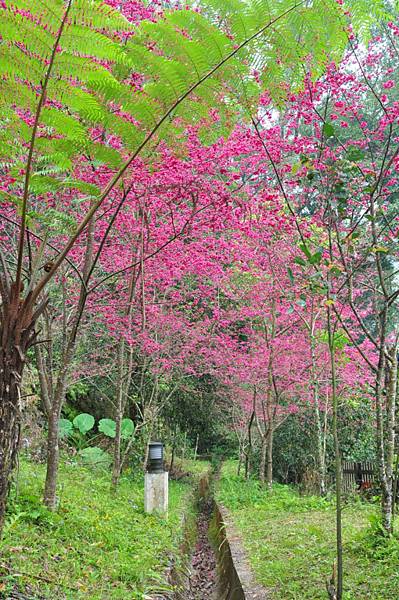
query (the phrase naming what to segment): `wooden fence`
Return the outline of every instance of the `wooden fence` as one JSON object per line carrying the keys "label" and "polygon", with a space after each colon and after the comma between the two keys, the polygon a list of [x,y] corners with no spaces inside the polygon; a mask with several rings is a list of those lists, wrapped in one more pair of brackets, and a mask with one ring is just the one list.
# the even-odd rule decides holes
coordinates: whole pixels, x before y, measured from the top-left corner
{"label": "wooden fence", "polygon": [[349,493],[356,490],[362,490],[371,488],[378,485],[376,476],[374,463],[370,462],[360,462],[344,461],[342,464],[342,487],[344,493]]}

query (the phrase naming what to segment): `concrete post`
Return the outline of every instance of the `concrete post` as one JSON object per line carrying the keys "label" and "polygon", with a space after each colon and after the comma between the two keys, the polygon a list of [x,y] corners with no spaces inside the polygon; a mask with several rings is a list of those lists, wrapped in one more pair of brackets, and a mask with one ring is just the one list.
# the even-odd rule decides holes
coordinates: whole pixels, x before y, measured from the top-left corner
{"label": "concrete post", "polygon": [[155,513],[166,515],[168,510],[168,472],[155,473],[147,472],[145,474],[145,491],[144,506],[145,512],[150,514]]}

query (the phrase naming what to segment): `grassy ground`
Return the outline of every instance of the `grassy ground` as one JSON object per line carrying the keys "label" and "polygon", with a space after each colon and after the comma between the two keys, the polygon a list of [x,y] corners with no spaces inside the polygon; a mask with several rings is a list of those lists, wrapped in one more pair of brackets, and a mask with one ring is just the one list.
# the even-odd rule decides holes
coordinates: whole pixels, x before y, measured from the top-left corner
{"label": "grassy ground", "polygon": [[[257,580],[271,591],[271,600],[311,600],[326,599],[325,579],[331,574],[335,551],[335,516],[333,502],[316,497],[300,496],[289,487],[276,485],[272,493],[263,490],[256,481],[245,482],[235,475],[236,466],[233,462],[224,464],[217,497],[231,512],[235,525],[242,536]],[[399,600],[399,541],[397,537],[385,542],[376,532],[378,507],[358,501],[346,505],[343,516],[345,567],[345,600]]]}
{"label": "grassy ground", "polygon": [[[123,477],[117,497],[110,494],[110,475],[101,471],[94,471],[75,464],[62,464],[60,474],[60,506],[57,513],[51,513],[42,506],[40,499],[43,487],[44,466],[23,461],[20,468],[18,497],[11,497],[9,515],[0,549],[0,599],[16,586],[29,591],[34,597],[55,600],[117,600],[121,599],[142,600],[152,592],[166,588],[165,573],[171,555],[178,553],[182,532],[182,514],[192,509],[190,498],[192,482],[170,482],[170,507],[168,519],[145,515],[143,508],[143,480]],[[197,474],[207,465],[196,465]]]}

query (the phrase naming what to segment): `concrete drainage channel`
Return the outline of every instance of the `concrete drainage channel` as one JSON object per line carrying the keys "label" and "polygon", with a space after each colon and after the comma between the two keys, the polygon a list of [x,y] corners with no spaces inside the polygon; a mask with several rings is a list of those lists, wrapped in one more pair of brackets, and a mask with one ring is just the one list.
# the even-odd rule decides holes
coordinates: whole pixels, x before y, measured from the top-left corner
{"label": "concrete drainage channel", "polygon": [[[210,478],[208,474],[200,480],[197,492],[198,510],[196,526],[193,522],[186,522],[184,541],[182,545],[183,564],[176,565],[170,572],[170,582],[175,591],[167,595],[158,596],[152,600],[269,600],[266,590],[259,586],[254,580],[240,540],[229,521],[228,513],[224,508],[216,503],[213,497]],[[193,536],[193,529],[196,529],[196,536]]]}
{"label": "concrete drainage channel", "polygon": [[219,593],[217,560],[211,540],[210,526],[212,521],[213,507],[213,502],[211,497],[206,497],[200,500],[199,512],[197,520],[197,537],[195,546],[191,557],[188,580],[188,585],[184,595],[184,600],[201,600],[204,598],[209,598],[209,600],[217,600],[221,597]]}
{"label": "concrete drainage channel", "polygon": [[[219,587],[219,595],[216,600],[269,600],[269,595],[266,589],[256,583],[240,539],[230,521],[229,515],[225,508],[215,503],[214,512],[214,516],[215,530],[218,544],[217,547],[217,552]],[[201,600],[206,600],[206,596],[202,596]]]}

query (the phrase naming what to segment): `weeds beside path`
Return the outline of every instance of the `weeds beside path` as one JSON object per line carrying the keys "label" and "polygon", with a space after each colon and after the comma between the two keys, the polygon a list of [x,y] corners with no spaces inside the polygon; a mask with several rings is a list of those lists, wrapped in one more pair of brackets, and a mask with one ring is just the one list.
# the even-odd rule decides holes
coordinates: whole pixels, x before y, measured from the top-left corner
{"label": "weeds beside path", "polygon": [[[335,549],[334,527],[335,523],[334,506],[332,501],[313,496],[301,496],[289,487],[276,484],[272,493],[262,488],[256,480],[245,481],[235,475],[236,464],[227,462],[223,467],[218,490],[218,499],[230,512],[236,527],[242,536],[249,560],[259,583],[272,591],[272,600],[326,600],[325,580],[331,573]],[[399,596],[399,540],[395,537],[390,541],[379,540],[372,528],[379,507],[357,500],[346,505],[343,514],[345,567],[345,600],[397,600]]]}
{"label": "weeds beside path", "polygon": [[61,465],[60,478],[62,482],[60,507],[56,513],[49,512],[41,503],[41,492],[43,487],[44,465],[23,461],[20,469],[18,499],[11,498],[4,538],[1,544],[0,579],[0,598],[9,598],[12,590],[29,591],[29,597],[57,600],[126,600],[143,600],[144,594],[167,588],[166,573],[171,556],[178,553],[182,535],[181,526],[183,513],[190,509],[190,493],[192,486],[188,480],[170,483],[169,518],[165,519],[145,514],[143,508],[143,482],[140,474],[137,478],[123,477],[117,496],[110,493],[110,477],[108,473],[83,467],[75,463],[65,463]]}

